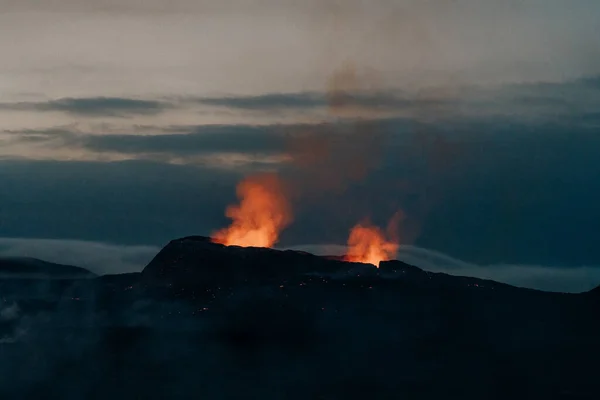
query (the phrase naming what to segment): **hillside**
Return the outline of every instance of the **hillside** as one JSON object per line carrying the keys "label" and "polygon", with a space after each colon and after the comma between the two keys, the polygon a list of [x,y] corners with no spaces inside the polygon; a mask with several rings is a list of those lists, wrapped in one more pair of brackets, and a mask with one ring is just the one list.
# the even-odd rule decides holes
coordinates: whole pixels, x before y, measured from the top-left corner
{"label": "hillside", "polygon": [[399,261],[382,262],[380,268],[367,264],[348,263],[303,252],[222,246],[200,236],[173,240],[139,273],[67,281],[14,279],[10,290],[4,290],[0,306],[0,374],[7,383],[0,386],[1,398],[189,399],[201,397],[215,399],[255,398],[268,399],[373,399],[508,398],[596,399],[600,393],[594,366],[600,354],[600,322],[597,317],[600,305],[594,291],[584,294],[562,294],[523,289],[491,281],[429,272]]}

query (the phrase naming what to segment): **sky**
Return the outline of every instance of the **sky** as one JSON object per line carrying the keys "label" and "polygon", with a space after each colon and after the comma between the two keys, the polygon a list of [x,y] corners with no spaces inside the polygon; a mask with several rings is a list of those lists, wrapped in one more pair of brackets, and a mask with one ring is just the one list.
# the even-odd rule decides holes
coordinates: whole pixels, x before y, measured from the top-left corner
{"label": "sky", "polygon": [[[38,256],[52,261],[84,264],[101,273],[138,270],[170,239],[195,234],[208,235],[227,224],[224,208],[235,201],[235,186],[243,177],[260,172],[277,172],[296,188],[293,224],[282,233],[280,247],[344,245],[350,228],[363,217],[383,226],[395,211],[402,210],[401,241],[410,256],[428,251],[453,259],[469,273],[477,266],[480,275],[495,271],[513,283],[559,290],[584,290],[600,284],[600,254],[595,243],[600,220],[600,160],[596,155],[600,144],[600,3],[592,0],[420,0],[305,0],[197,0],[146,1],[0,0],[0,254]],[[310,165],[298,163],[299,149],[316,157]],[[331,106],[331,94],[345,94],[341,106]],[[444,270],[445,262],[427,266]],[[543,283],[530,283],[541,274]]]}

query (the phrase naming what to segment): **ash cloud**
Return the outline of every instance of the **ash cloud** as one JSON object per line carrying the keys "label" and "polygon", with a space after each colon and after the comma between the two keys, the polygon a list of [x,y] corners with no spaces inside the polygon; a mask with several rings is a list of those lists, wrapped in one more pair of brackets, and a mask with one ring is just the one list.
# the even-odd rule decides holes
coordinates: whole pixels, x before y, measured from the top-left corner
{"label": "ash cloud", "polygon": [[[351,119],[345,122],[327,126],[322,130],[308,130],[291,138],[286,145],[294,163],[294,170],[288,172],[287,178],[292,182],[300,199],[307,195],[311,197],[317,194],[342,192],[352,182],[365,180],[379,162],[384,139],[378,130],[376,123],[371,125],[371,129],[365,129],[364,125]],[[352,63],[347,63],[334,71],[328,81],[328,89],[326,96],[328,113],[333,118],[338,120],[355,117],[352,107],[352,93],[358,90],[369,90],[368,83]]]}

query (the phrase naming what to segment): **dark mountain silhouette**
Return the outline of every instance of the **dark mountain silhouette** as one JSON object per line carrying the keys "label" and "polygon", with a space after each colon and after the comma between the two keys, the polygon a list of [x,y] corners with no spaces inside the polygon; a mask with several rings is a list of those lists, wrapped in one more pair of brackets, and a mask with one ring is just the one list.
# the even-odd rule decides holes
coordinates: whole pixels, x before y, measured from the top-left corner
{"label": "dark mountain silhouette", "polygon": [[171,241],[140,273],[101,276],[93,279],[0,279],[0,398],[186,399],[190,398],[381,399],[411,398],[512,399],[597,399],[600,393],[595,366],[600,355],[599,288],[583,294],[563,294],[524,289],[487,280],[431,273],[399,261],[382,262],[379,266],[343,262],[340,258],[316,256],[305,252],[226,246],[212,243],[209,238],[194,236]]}
{"label": "dark mountain silhouette", "polygon": [[598,296],[599,300],[600,298],[600,286],[597,286],[597,287],[587,292],[588,295],[593,296]]}
{"label": "dark mountain silhouette", "polygon": [[483,279],[428,272],[398,260],[382,262],[378,268],[369,264],[355,263],[343,261],[343,256],[318,256],[305,252],[288,250],[284,251],[265,248],[246,248],[213,243],[209,237],[193,236],[171,241],[142,271],[142,281],[146,286],[171,288],[229,286],[245,286],[255,284],[279,283],[286,281],[302,280],[309,274],[341,280],[346,279],[364,282],[374,280],[396,284],[410,283],[414,288],[451,288],[487,290],[519,290],[523,292],[533,292],[533,289],[520,289],[510,285]]}
{"label": "dark mountain silhouette", "polygon": [[34,278],[57,279],[92,278],[97,276],[86,269],[74,266],[58,264],[48,262],[33,258],[21,257],[0,257],[0,278],[4,278],[8,277],[15,278]]}
{"label": "dark mountain silhouette", "polygon": [[321,257],[305,252],[288,250],[284,251],[265,248],[245,248],[234,246],[226,246],[210,242],[210,238],[198,236],[194,236],[171,241],[149,264],[142,272],[142,277],[145,283],[161,285],[213,285],[224,284],[237,285],[253,283],[279,282],[288,278],[308,273],[332,273],[349,269],[353,266],[365,268],[363,264],[348,263],[338,260]]}

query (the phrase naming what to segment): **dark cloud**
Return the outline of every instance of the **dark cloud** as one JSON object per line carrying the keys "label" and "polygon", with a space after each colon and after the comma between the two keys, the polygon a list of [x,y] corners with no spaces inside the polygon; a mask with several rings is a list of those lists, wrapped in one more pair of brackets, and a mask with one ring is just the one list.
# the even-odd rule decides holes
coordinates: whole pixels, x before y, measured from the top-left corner
{"label": "dark cloud", "polygon": [[358,117],[366,119],[401,117],[421,121],[439,121],[449,118],[470,118],[487,117],[495,115],[521,120],[535,118],[555,119],[570,118],[580,113],[593,113],[600,104],[600,92],[597,78],[587,78],[563,83],[536,83],[499,86],[456,86],[422,89],[417,92],[411,92],[399,90],[367,91],[340,90],[335,92],[335,97],[330,94],[313,92],[293,93],[272,93],[254,96],[233,96],[183,99],[181,103],[189,103],[220,107],[225,110],[272,114],[282,112],[292,112],[327,111],[334,107],[336,112],[345,117]]}
{"label": "dark cloud", "polygon": [[221,107],[233,111],[244,111],[271,114],[285,111],[300,113],[311,111],[333,112],[338,118],[348,120],[355,119],[368,120],[372,119],[409,118],[414,119],[433,118],[442,119],[450,114],[465,110],[467,105],[478,113],[482,111],[505,113],[516,106],[512,102],[519,102],[518,106],[541,107],[548,108],[563,105],[562,101],[550,95],[526,97],[526,94],[510,93],[496,98],[497,92],[471,87],[472,88],[442,89],[434,89],[412,93],[397,91],[365,91],[361,92],[345,91],[336,91],[334,95],[322,93],[276,93],[257,96],[237,96],[187,99],[182,102]]}
{"label": "dark cloud", "polygon": [[576,111],[580,108],[595,107],[600,103],[600,85],[598,76],[561,83],[533,83],[498,87],[466,86],[433,87],[413,92],[398,90],[335,90],[335,96],[321,92],[269,93],[252,96],[197,97],[167,98],[156,100],[112,97],[68,98],[37,102],[0,103],[0,110],[16,110],[38,112],[62,112],[83,117],[123,117],[137,115],[155,115],[169,109],[193,106],[207,106],[218,107],[232,111],[244,111],[266,113],[288,110],[298,112],[336,107],[342,112],[344,108],[354,110],[396,112],[400,115],[416,118],[422,117],[424,109],[428,115],[437,112],[470,113],[475,116],[481,111],[503,114],[516,114],[533,111],[544,112],[548,115],[558,112],[562,113]]}
{"label": "dark cloud", "polygon": [[[311,138],[315,144],[319,144],[319,138],[333,137],[341,144],[339,149],[349,151],[354,146],[352,141],[346,140],[348,134],[343,128],[348,124],[342,123],[333,124],[325,123],[314,124],[236,125],[168,126],[164,127],[152,126],[134,127],[132,133],[122,134],[89,134],[68,126],[45,129],[33,129],[4,131],[24,141],[58,141],[63,145],[76,147],[99,153],[108,152],[135,155],[153,154],[158,155],[162,154],[172,157],[186,157],[196,155],[227,154],[242,154],[260,157],[285,154],[296,138]],[[389,128],[384,132],[378,130],[374,135],[392,136],[392,128],[397,130],[401,126],[402,120],[397,119],[385,121],[364,121],[351,125],[354,127],[359,126],[366,131],[375,126]],[[144,134],[144,131],[152,131],[154,134]]]}
{"label": "dark cloud", "polygon": [[10,130],[3,130],[2,133],[13,136],[15,138],[19,141],[24,142],[39,143],[58,140],[64,143],[75,140],[78,131],[72,126],[60,126],[42,129],[32,129]]}
{"label": "dark cloud", "polygon": [[166,153],[179,156],[215,154],[243,154],[261,156],[280,155],[295,151],[292,146],[300,139],[308,138],[318,147],[320,140],[331,139],[340,144],[336,147],[341,152],[355,153],[366,149],[355,149],[361,145],[347,128],[359,129],[369,135],[391,139],[394,134],[400,133],[407,125],[406,121],[401,119],[383,121],[363,121],[356,123],[335,123],[272,125],[263,126],[249,125],[220,125],[174,128],[176,127],[166,127],[167,134],[139,135],[83,135],[77,138],[78,144],[89,150],[98,152],[109,151],[131,154],[142,153]]}
{"label": "dark cloud", "polygon": [[251,110],[275,109],[282,108],[309,108],[322,107],[327,105],[326,99],[322,94],[316,93],[272,93],[255,96],[240,96],[220,97],[200,98],[193,100],[201,104]]}
{"label": "dark cloud", "polygon": [[154,115],[159,113],[170,107],[170,104],[151,100],[143,100],[113,97],[94,97],[92,98],[65,98],[41,102],[30,102],[4,103],[0,104],[0,110],[21,111],[48,112],[62,112],[79,116],[94,117],[124,117],[134,115]]}
{"label": "dark cloud", "polygon": [[183,133],[177,133],[177,128],[166,128],[172,133],[148,135],[115,134],[107,135],[87,135],[80,138],[80,142],[85,148],[95,151],[112,151],[124,153],[170,153],[180,155],[217,153],[278,154],[284,149],[287,132],[286,127],[272,126],[265,127],[246,125],[217,125],[213,126],[183,127],[179,131],[189,130]]}
{"label": "dark cloud", "polygon": [[431,106],[444,104],[443,100],[412,98],[399,92],[348,92],[335,93],[337,98],[333,99],[322,93],[311,92],[299,93],[274,93],[255,96],[240,96],[201,98],[193,100],[201,104],[226,107],[235,109],[254,110],[293,109],[308,109],[332,106],[332,100],[348,107],[396,109],[397,108],[414,107],[426,103]]}
{"label": "dark cloud", "polygon": [[[2,132],[11,135],[18,141],[32,143],[47,143],[48,146],[86,150],[93,154],[100,156],[106,153],[122,155],[127,158],[165,162],[207,163],[220,164],[225,167],[243,166],[248,171],[259,169],[285,160],[285,144],[291,134],[301,128],[297,126],[284,126],[217,125],[213,126],[175,126],[159,127],[153,126],[133,127],[130,134],[90,134],[71,127],[60,127],[45,129],[6,130]],[[149,131],[155,132],[152,134],[143,134]]]}

